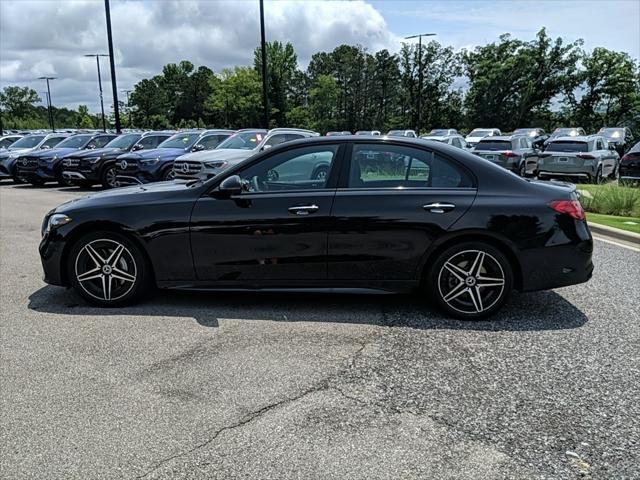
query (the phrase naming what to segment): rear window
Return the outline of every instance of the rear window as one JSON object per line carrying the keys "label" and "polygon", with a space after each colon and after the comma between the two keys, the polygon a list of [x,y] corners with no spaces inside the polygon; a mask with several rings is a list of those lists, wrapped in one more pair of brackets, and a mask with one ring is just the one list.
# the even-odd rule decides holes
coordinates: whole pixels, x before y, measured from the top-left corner
{"label": "rear window", "polygon": [[476,149],[479,150],[498,151],[505,150],[510,150],[512,149],[510,141],[481,141],[477,144]]}
{"label": "rear window", "polygon": [[558,152],[584,152],[589,151],[588,144],[587,142],[555,141],[557,142],[550,142],[547,147],[545,151]]}

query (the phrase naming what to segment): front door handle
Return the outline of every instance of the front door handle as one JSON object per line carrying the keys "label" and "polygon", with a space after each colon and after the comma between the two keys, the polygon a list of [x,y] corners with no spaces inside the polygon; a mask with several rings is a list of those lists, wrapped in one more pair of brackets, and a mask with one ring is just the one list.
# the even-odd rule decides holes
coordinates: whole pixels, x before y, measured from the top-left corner
{"label": "front door handle", "polygon": [[455,208],[455,204],[447,203],[437,202],[423,205],[423,209],[431,212],[432,213],[444,213],[452,210]]}
{"label": "front door handle", "polygon": [[289,208],[288,209],[289,212],[293,214],[302,216],[303,215],[307,215],[311,213],[313,213],[319,210],[319,208],[317,205],[313,204],[314,205],[307,205],[293,206]]}

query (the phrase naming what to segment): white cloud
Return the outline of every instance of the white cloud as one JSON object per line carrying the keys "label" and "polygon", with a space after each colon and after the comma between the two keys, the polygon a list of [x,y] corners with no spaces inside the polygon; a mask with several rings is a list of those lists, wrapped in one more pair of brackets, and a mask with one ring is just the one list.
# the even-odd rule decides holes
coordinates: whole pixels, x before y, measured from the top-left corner
{"label": "white cloud", "polygon": [[[260,41],[258,0],[232,1],[188,0],[122,1],[112,0],[111,7],[114,43],[119,89],[130,88],[142,78],[159,73],[162,65],[188,59],[196,65],[207,65],[215,71],[234,65],[250,65],[253,61],[253,51]],[[44,90],[43,82],[35,80],[38,76],[49,75],[59,77],[51,84],[54,104],[75,107],[81,103],[89,105],[92,111],[98,111],[95,61],[82,55],[89,53],[106,53],[107,47],[103,2],[94,0],[18,1],[3,0],[0,5],[0,87],[12,84],[28,85],[40,92]],[[360,0],[352,2],[296,1],[265,1],[265,18],[267,39],[293,42],[301,65],[306,66],[312,54],[321,50],[331,50],[341,43],[360,44],[373,51],[383,48],[395,49],[399,44],[398,39],[390,32],[382,15],[368,3]],[[101,60],[106,103],[112,103],[107,58]]]}

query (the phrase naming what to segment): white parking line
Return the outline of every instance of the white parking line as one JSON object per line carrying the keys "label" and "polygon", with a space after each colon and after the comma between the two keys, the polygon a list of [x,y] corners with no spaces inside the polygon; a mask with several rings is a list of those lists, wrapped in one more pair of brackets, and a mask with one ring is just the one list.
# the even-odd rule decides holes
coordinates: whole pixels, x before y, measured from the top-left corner
{"label": "white parking line", "polygon": [[621,243],[592,234],[592,237],[597,240],[600,241],[618,246],[636,252],[640,252],[640,248],[638,248],[629,244],[625,243]]}

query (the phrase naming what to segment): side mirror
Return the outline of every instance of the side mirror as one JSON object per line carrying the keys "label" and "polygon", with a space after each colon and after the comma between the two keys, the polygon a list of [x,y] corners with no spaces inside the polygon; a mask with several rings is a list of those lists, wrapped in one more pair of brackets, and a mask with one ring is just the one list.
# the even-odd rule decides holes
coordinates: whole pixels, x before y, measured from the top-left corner
{"label": "side mirror", "polygon": [[192,149],[193,152],[197,152],[200,151],[205,150],[205,146],[202,144],[196,144]]}
{"label": "side mirror", "polygon": [[53,148],[52,147],[48,145],[44,145],[46,146],[42,146],[41,149],[41,150],[45,150]]}
{"label": "side mirror", "polygon": [[266,144],[262,146],[261,151],[264,151],[270,149],[268,148],[272,148],[272,145],[268,144]]}
{"label": "side mirror", "polygon": [[610,143],[608,146],[609,151],[610,150],[614,150],[614,151],[616,150],[616,146],[615,145]]}
{"label": "side mirror", "polygon": [[132,149],[134,151],[136,151],[144,149],[144,147],[143,145],[138,143],[139,144],[135,144]]}
{"label": "side mirror", "polygon": [[237,195],[242,192],[242,180],[238,175],[234,175],[224,179],[218,188],[218,192],[224,196],[228,196]]}

